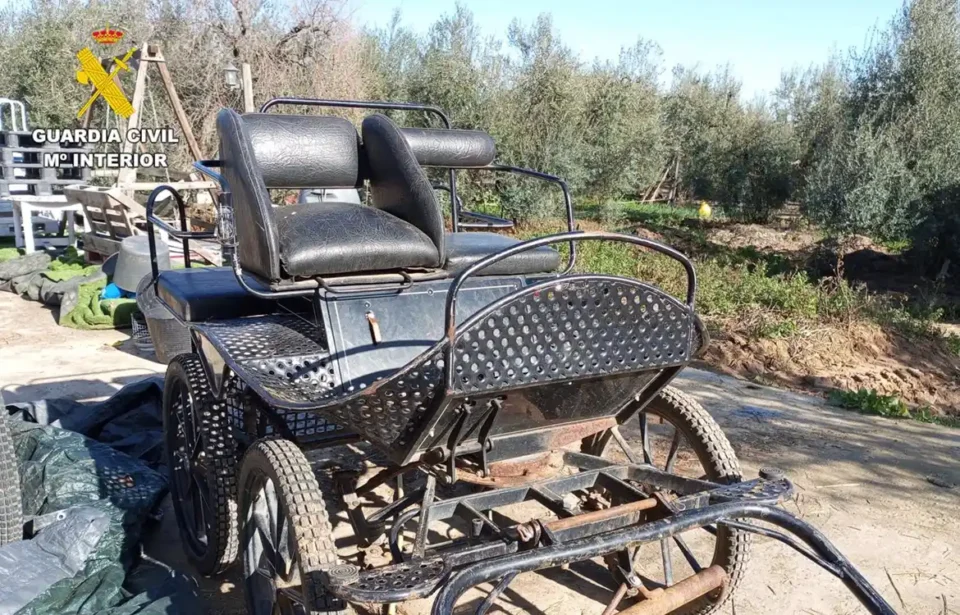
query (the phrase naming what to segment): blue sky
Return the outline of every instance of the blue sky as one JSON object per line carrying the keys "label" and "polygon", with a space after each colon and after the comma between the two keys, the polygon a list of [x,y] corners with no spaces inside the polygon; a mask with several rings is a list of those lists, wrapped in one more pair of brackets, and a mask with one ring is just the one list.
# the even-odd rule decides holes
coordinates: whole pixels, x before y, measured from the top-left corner
{"label": "blue sky", "polygon": [[[902,4],[902,0],[581,0],[461,0],[473,13],[484,33],[504,38],[509,24],[514,17],[529,24],[541,13],[551,13],[556,27],[567,45],[580,53],[583,59],[616,58],[621,47],[634,43],[639,35],[654,40],[663,48],[665,68],[680,64],[712,68],[729,62],[744,85],[743,94],[749,96],[776,88],[781,69],[823,62],[833,51],[863,46],[872,27],[885,25]],[[395,8],[400,8],[404,24],[416,30],[425,30],[440,15],[454,10],[455,0],[353,0],[350,4],[355,24],[386,25]]]}

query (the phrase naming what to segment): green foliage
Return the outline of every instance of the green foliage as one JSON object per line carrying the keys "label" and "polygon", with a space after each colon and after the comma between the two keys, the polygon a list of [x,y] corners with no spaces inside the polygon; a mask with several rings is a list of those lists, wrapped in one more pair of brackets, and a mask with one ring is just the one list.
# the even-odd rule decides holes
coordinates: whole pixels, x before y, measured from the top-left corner
{"label": "green foliage", "polygon": [[891,418],[911,418],[911,412],[905,403],[894,395],[883,395],[872,389],[859,389],[855,391],[832,391],[830,398],[832,403],[846,409],[856,410],[862,413],[876,415]]}
{"label": "green foliage", "polygon": [[833,390],[830,395],[830,401],[835,405],[862,413],[897,419],[912,419],[919,422],[935,424],[955,428],[960,428],[960,417],[936,414],[929,406],[921,406],[911,410],[907,404],[894,395],[883,395],[872,389],[861,389],[854,391]]}
{"label": "green foliage", "polygon": [[947,346],[952,353],[960,357],[960,335],[952,333],[945,337]]}
{"label": "green foliage", "polygon": [[[736,318],[744,320],[755,319],[758,323],[757,334],[767,337],[789,337],[799,333],[803,327],[820,322],[844,322],[864,312],[869,307],[869,298],[863,290],[851,288],[845,281],[813,283],[805,273],[791,270],[782,272],[772,271],[765,259],[751,260],[714,256],[703,256],[694,260],[698,276],[697,312],[706,317],[716,319]],[[633,277],[647,281],[678,297],[685,296],[686,278],[683,268],[676,262],[663,256],[622,243],[606,242],[582,242],[578,247],[577,270]],[[559,222],[525,226],[520,233],[521,238],[535,237],[563,230]],[[641,206],[647,210],[670,211],[674,208]],[[626,205],[624,211],[629,217],[636,206]]]}
{"label": "green foliage", "polygon": [[907,3],[886,29],[877,33],[871,45],[850,59],[842,71],[846,86],[838,95],[832,82],[822,86],[821,98],[840,101],[826,105],[820,116],[830,128],[827,138],[810,142],[804,201],[808,212],[820,221],[840,230],[867,234],[893,240],[911,237],[915,254],[925,261],[932,276],[949,259],[960,260],[960,248],[954,238],[960,229],[960,167],[956,163],[956,143],[960,142],[960,11],[956,0],[913,0]]}
{"label": "green foliage", "polygon": [[788,338],[794,336],[799,332],[800,328],[796,321],[789,319],[778,320],[778,321],[762,323],[757,332],[760,337],[773,338]]}
{"label": "green foliage", "polygon": [[615,229],[624,226],[628,219],[626,209],[623,202],[614,200],[610,200],[599,204],[597,220],[605,227],[611,229]]}
{"label": "green foliage", "polygon": [[668,140],[680,157],[684,188],[693,196],[719,202],[728,213],[750,221],[765,221],[770,213],[790,198],[795,180],[793,163],[797,155],[792,128],[788,122],[777,119],[769,105],[762,101],[746,105],[740,102],[740,85],[728,68],[713,74],[701,74],[693,71],[680,69],[674,72],[674,82],[665,102]]}
{"label": "green foliage", "polygon": [[922,406],[912,411],[912,418],[918,422],[935,424],[953,428],[960,428],[960,417],[957,416],[936,414],[929,406]]}
{"label": "green foliage", "polygon": [[588,93],[584,109],[583,143],[579,157],[585,172],[583,192],[588,195],[602,197],[639,193],[656,180],[663,163],[661,145],[663,126],[660,120],[660,99],[657,89],[661,49],[652,42],[640,40],[632,48],[622,50],[618,64],[607,63],[595,66],[585,79]]}

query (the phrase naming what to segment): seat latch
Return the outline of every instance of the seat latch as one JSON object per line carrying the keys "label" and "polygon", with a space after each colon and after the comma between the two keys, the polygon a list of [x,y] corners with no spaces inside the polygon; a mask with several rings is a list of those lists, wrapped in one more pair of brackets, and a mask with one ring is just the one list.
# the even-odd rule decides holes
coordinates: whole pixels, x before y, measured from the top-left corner
{"label": "seat latch", "polygon": [[367,311],[365,315],[369,325],[372,340],[375,345],[381,343],[382,339],[379,323],[376,316],[373,311]]}

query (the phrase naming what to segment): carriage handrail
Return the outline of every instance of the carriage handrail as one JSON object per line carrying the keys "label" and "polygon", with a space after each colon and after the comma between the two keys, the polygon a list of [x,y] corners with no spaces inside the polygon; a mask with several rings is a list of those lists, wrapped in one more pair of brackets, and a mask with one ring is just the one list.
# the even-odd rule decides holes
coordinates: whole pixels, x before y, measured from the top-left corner
{"label": "carriage handrail", "polygon": [[448,116],[439,107],[418,103],[383,101],[336,100],[332,99],[319,99],[292,97],[276,97],[264,103],[259,109],[259,113],[265,113],[275,106],[283,105],[304,106],[322,106],[336,108],[354,108],[414,111],[423,111],[438,116],[447,128],[451,128],[451,123]]}
{"label": "carriage handrail", "polygon": [[[687,285],[686,304],[693,312],[697,285],[696,273],[692,263],[687,257],[677,250],[661,243],[636,236],[598,231],[554,234],[524,242],[483,258],[465,269],[454,279],[447,297],[445,312],[445,329],[449,352],[454,348],[457,329],[456,324],[456,309],[459,290],[467,279],[484,268],[517,254],[533,249],[557,243],[588,241],[615,241],[633,244],[650,249],[665,255],[681,263],[687,273]],[[562,274],[557,279],[562,279]]]}
{"label": "carriage handrail", "polygon": [[[209,231],[191,232],[187,227],[186,206],[182,196],[174,187],[167,185],[160,185],[155,188],[148,197],[146,205],[146,215],[147,231],[153,280],[156,281],[159,271],[157,260],[156,241],[154,230],[155,225],[171,236],[181,240],[184,254],[184,264],[187,269],[191,267],[189,243],[189,239],[208,239],[215,238],[216,234]],[[177,229],[155,215],[154,211],[157,198],[164,192],[170,192],[173,196],[177,203],[181,228]]]}
{"label": "carriage handrail", "polygon": [[193,162],[193,167],[199,171],[202,174],[216,181],[220,185],[222,192],[230,192],[229,185],[225,177],[220,173],[215,171],[213,167],[220,168],[223,164],[221,160],[201,160]]}

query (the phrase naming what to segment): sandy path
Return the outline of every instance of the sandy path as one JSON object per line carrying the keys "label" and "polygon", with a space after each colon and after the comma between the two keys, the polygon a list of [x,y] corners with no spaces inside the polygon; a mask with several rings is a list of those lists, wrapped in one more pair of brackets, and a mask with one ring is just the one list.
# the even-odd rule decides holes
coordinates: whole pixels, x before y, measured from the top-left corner
{"label": "sandy path", "polygon": [[[899,612],[915,614],[960,613],[960,486],[948,489],[934,485],[927,478],[960,485],[960,430],[862,416],[828,407],[819,399],[755,385],[742,381],[697,370],[687,370],[676,384],[699,399],[725,429],[750,477],[762,465],[782,467],[797,484],[799,496],[786,507],[820,528],[858,566]],[[8,402],[57,396],[87,399],[105,396],[125,384],[164,370],[163,366],[137,355],[124,331],[79,332],[58,327],[48,309],[0,292],[0,386]],[[756,542],[748,574],[735,599],[736,615],[775,613],[841,614],[863,612],[838,581],[778,543],[762,540]],[[525,575],[513,582],[498,613],[599,614],[610,591],[591,581],[590,567]],[[235,570],[224,579],[199,581],[212,613],[244,613],[238,575]],[[176,565],[184,565],[171,513],[151,539],[148,551]],[[409,614],[429,612],[427,603],[416,603],[401,609]]]}

